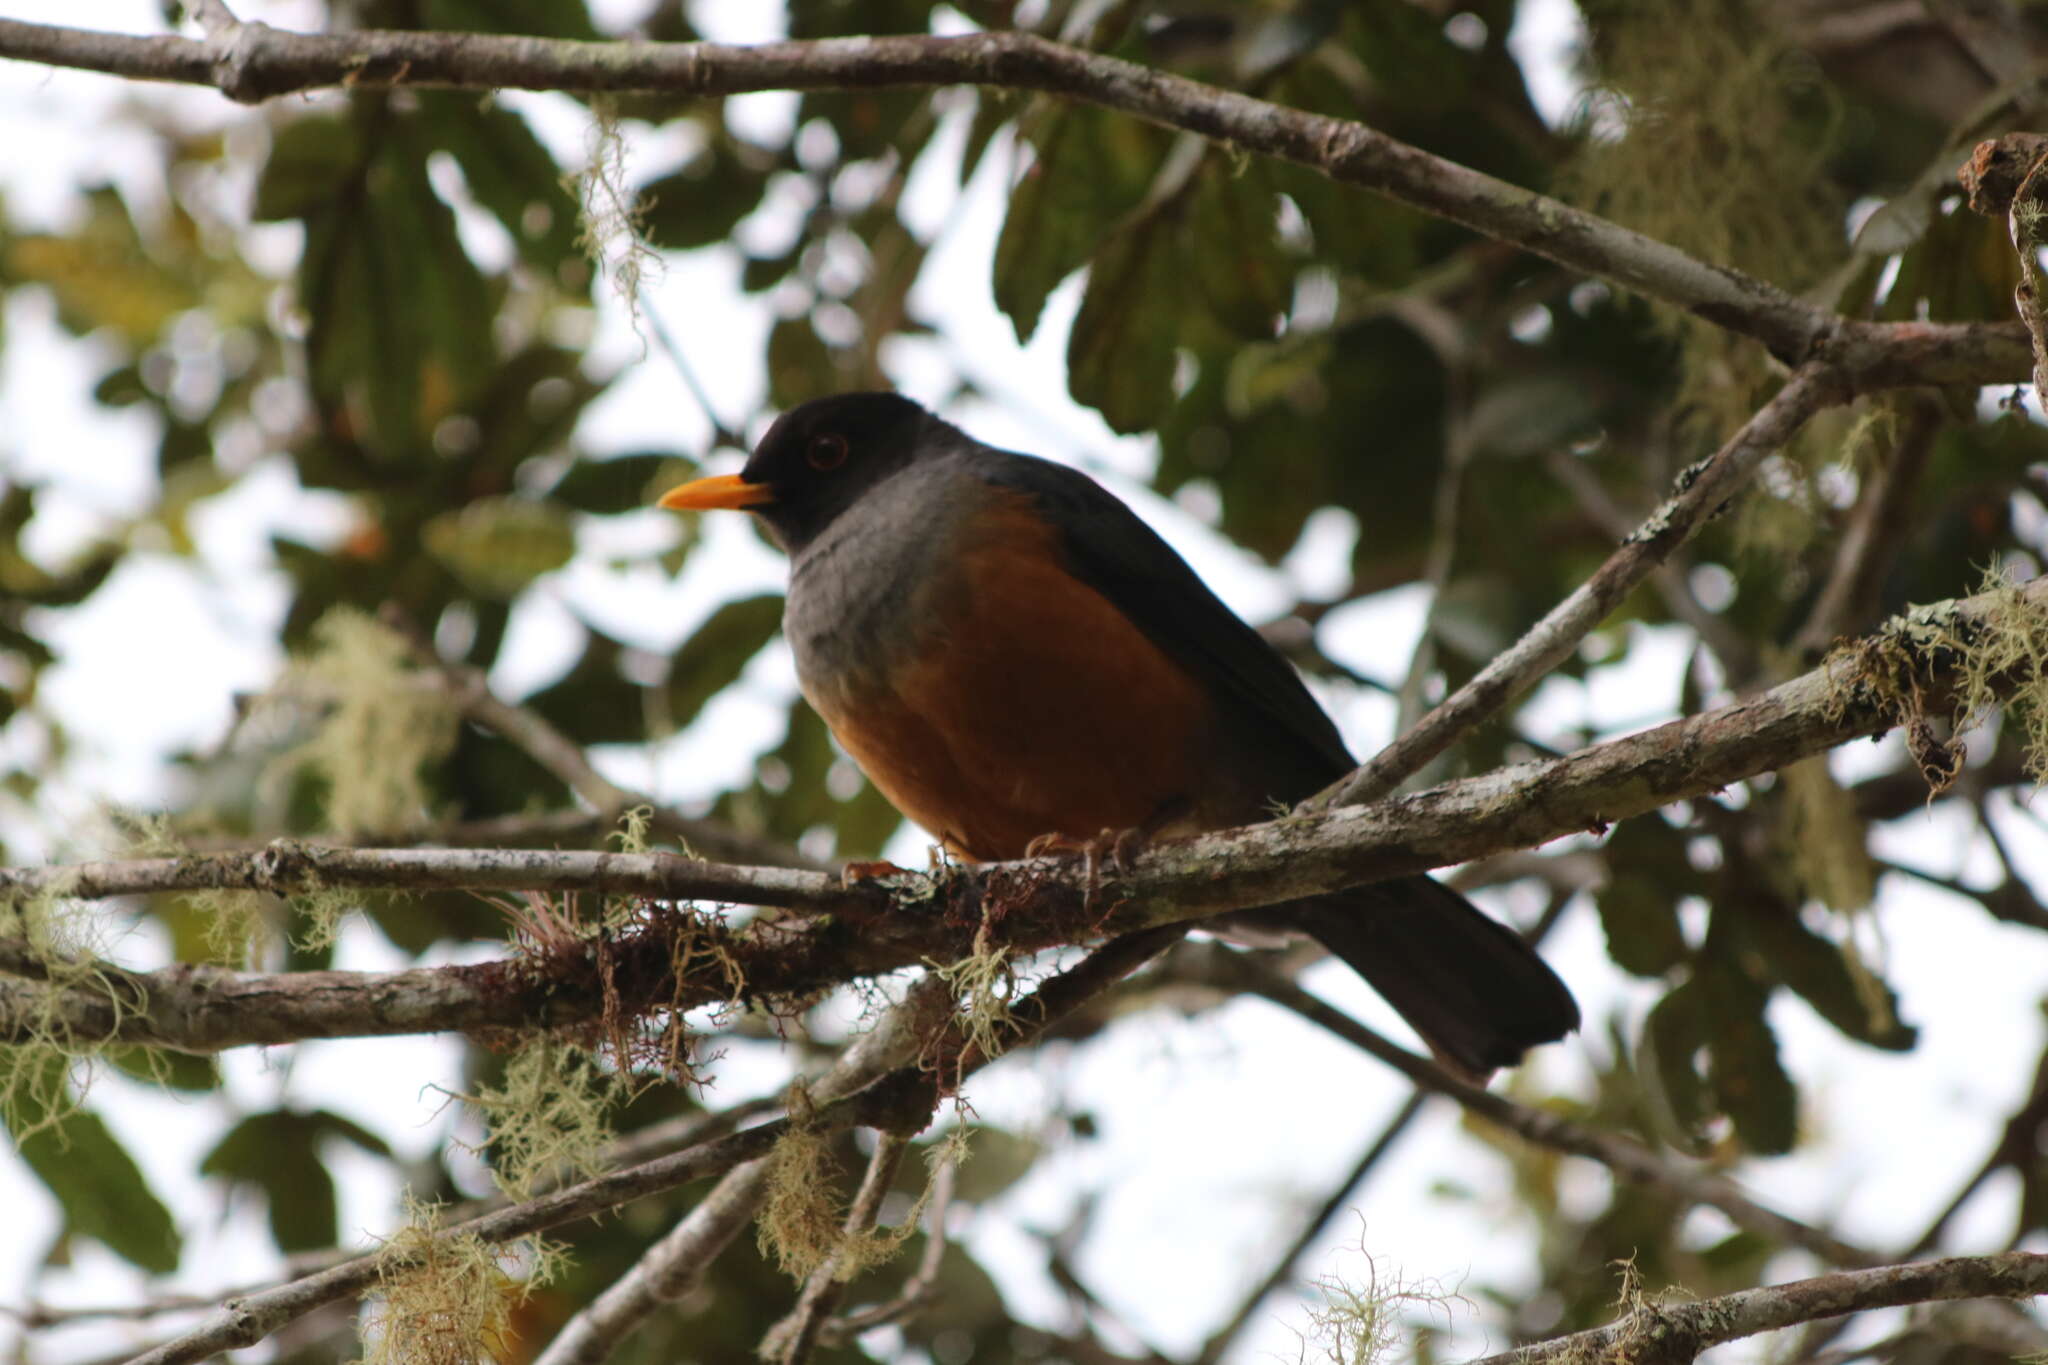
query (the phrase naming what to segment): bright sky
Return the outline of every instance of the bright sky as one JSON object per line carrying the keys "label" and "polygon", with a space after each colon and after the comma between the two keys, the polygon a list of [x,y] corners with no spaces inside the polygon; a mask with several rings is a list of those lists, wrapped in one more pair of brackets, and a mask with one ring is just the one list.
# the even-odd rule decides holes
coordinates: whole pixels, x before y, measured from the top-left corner
{"label": "bright sky", "polygon": [[[1098,1141],[1069,1148],[961,1230],[1026,1318],[1063,1313],[1031,1232],[1064,1226],[1079,1188],[1102,1193],[1081,1273],[1149,1343],[1176,1354],[1198,1343],[1407,1095],[1392,1073],[1266,1005],[1245,1001],[1190,1019],[1151,1013],[1079,1051],[1054,1046],[1002,1063],[974,1082],[971,1099],[984,1120],[1033,1133],[1057,1113],[1088,1111],[1102,1124]],[[1795,1157],[1746,1165],[1741,1175],[1762,1199],[1881,1247],[1915,1234],[1974,1167],[2026,1085],[2043,1037],[2038,984],[2048,978],[2048,942],[1913,882],[1884,883],[1881,950],[1922,1046],[1902,1059],[1853,1046],[1793,1000],[1773,1009],[1816,1139]],[[305,494],[276,457],[198,516],[201,564],[142,555],[83,609],[38,620],[63,657],[41,698],[84,743],[39,811],[0,805],[0,833],[13,851],[76,852],[102,801],[147,805],[166,796],[165,753],[219,739],[236,693],[261,688],[277,669],[273,629],[286,598],[264,548],[272,530],[331,536],[344,524],[336,498]],[[965,123],[956,114],[917,167],[904,206],[913,227],[939,238],[914,300],[940,335],[892,343],[884,359],[902,390],[933,400],[962,369],[1010,401],[959,406],[947,414],[985,440],[1081,463],[1135,503],[1238,610],[1255,619],[1341,586],[1354,526],[1341,512],[1320,517],[1278,574],[1212,532],[1199,493],[1174,505],[1141,488],[1155,457],[1150,440],[1117,438],[1063,392],[1063,340],[1079,296],[1073,281],[1055,294],[1032,346],[1020,349],[987,288],[1008,159],[990,156],[960,204],[950,190]],[[454,1048],[436,1040],[383,1040],[229,1054],[223,1094],[180,1100],[104,1079],[94,1099],[176,1210],[188,1238],[186,1272],[152,1286],[91,1244],[33,1291],[49,1303],[120,1303],[154,1291],[208,1292],[275,1273],[258,1220],[191,1174],[227,1115],[292,1101],[338,1109],[418,1155],[444,1143],[457,1120],[433,1086],[454,1084]],[[90,401],[106,350],[63,336],[36,290],[10,294],[0,358],[0,469],[46,485],[31,545],[51,562],[149,506],[154,435],[143,420]],[[1502,1165],[1461,1131],[1456,1114],[1432,1107],[1302,1269],[1359,1276],[1361,1240],[1385,1276],[1458,1284],[1530,1284],[1532,1230],[1511,1220]],[[518,696],[567,667],[572,609],[649,649],[671,648],[723,599],[781,586],[783,565],[737,518],[706,519],[706,545],[675,584],[606,569],[607,558],[665,546],[675,527],[654,511],[586,531],[577,562],[538,585],[520,609],[495,683]],[[79,187],[110,179],[144,212],[164,195],[147,142],[107,131],[112,108],[145,97],[207,126],[259,118],[209,94],[0,63],[0,193],[16,226],[61,226],[79,212]],[[671,260],[648,294],[731,421],[759,407],[767,311],[737,291],[738,252],[716,248]],[[661,747],[602,755],[615,778],[682,802],[737,782],[778,731],[794,678],[778,645],[690,731]],[[646,360],[622,308],[607,297],[590,365],[624,371],[578,433],[592,454],[661,445],[700,452],[707,427],[665,362]],[[1584,1094],[1613,1013],[1631,1030],[1658,992],[1615,971],[1589,906],[1571,912],[1546,950],[1594,1021],[1582,1037],[1543,1052],[1513,1083],[1526,1095]],[[1533,728],[1630,727],[1669,715],[1686,655],[1677,633],[1642,632],[1623,663],[1541,691]],[[1324,648],[1369,675],[1396,680],[1420,627],[1422,598],[1403,590],[1339,614],[1323,631]],[[21,1303],[54,1225],[50,1200],[17,1164],[0,1157],[0,1191],[16,1231],[0,1241],[0,1304]],[[1568,0],[1531,5],[1516,40],[1546,111],[1559,116],[1573,97],[1565,60],[1578,22]],[[1990,877],[1990,855],[1945,814],[1903,820],[1881,852],[1947,876]],[[392,1228],[395,1191],[381,1166],[337,1152],[346,1228],[365,1239]],[[693,6],[702,28],[731,41],[774,36],[774,7],[736,2]],[[1272,1300],[1236,1359],[1293,1358],[1304,1312]],[[507,96],[572,161],[586,144],[580,115],[566,99]],[[782,1061],[770,1048],[735,1047],[717,1094],[734,1100],[779,1085]],[[2002,1245],[2015,1192],[1995,1181],[1959,1223],[1956,1246]],[[1304,984],[1399,1037],[1391,1012],[1349,972],[1333,966]],[[1328,696],[1356,749],[1386,739],[1392,714],[1377,696]],[[38,1360],[87,1359],[129,1341],[124,1328],[53,1333]],[[140,33],[161,23],[155,0],[104,0],[91,22]],[[650,175],[681,153],[673,134],[633,131],[631,166]],[[344,936],[343,967],[402,965],[371,930]],[[2023,863],[2048,874],[2048,844],[2026,819],[2001,822]],[[0,0],[8,17],[75,22],[74,0]],[[736,99],[734,118],[786,128],[788,96]],[[282,277],[297,245],[292,228],[262,228],[259,256]],[[42,764],[45,758],[19,724],[0,732],[0,764]],[[239,12],[282,26],[305,25],[316,6],[247,2]],[[1597,1205],[1606,1175],[1579,1162],[1568,1167],[1573,1197]],[[1535,903],[1514,892],[1481,898],[1525,922]],[[1452,1315],[1460,1351],[1485,1345],[1466,1310]],[[1869,770],[1880,752],[1865,745],[1838,757],[1844,774]],[[905,830],[889,853],[921,862],[924,838]],[[146,962],[159,948],[148,939],[113,945],[118,955]],[[1695,1216],[1702,1245],[1726,1231],[1718,1214]],[[772,212],[742,230],[773,235]]]}

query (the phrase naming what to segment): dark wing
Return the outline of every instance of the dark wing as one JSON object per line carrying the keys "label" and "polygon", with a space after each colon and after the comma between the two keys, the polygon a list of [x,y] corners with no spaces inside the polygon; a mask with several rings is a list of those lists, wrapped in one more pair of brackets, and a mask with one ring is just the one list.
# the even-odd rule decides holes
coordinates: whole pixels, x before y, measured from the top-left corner
{"label": "dark wing", "polygon": [[1030,494],[1060,530],[1072,572],[1129,617],[1152,642],[1211,689],[1225,709],[1225,724],[1272,760],[1276,799],[1300,800],[1355,766],[1336,728],[1286,659],[1220,601],[1178,554],[1118,498],[1078,471],[1034,457],[984,449],[976,472],[998,486]]}

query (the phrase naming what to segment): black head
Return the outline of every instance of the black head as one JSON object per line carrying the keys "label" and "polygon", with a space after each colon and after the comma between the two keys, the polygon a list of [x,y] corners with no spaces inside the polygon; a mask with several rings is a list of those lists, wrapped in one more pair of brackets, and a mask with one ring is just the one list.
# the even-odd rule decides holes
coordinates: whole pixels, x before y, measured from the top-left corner
{"label": "black head", "polygon": [[822,398],[794,407],[775,421],[738,475],[701,479],[672,490],[659,501],[661,506],[678,509],[741,507],[759,514],[783,549],[795,553],[879,482],[938,446],[929,438],[949,429],[918,404],[889,392],[860,392]]}

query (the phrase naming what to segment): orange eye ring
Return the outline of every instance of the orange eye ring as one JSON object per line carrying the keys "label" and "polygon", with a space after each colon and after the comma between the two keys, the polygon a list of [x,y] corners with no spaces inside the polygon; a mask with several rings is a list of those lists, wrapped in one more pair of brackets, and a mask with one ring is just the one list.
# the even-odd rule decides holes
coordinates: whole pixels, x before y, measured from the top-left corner
{"label": "orange eye ring", "polygon": [[806,462],[814,469],[822,472],[836,469],[846,461],[850,452],[850,446],[845,436],[837,433],[824,433],[812,438],[806,452]]}

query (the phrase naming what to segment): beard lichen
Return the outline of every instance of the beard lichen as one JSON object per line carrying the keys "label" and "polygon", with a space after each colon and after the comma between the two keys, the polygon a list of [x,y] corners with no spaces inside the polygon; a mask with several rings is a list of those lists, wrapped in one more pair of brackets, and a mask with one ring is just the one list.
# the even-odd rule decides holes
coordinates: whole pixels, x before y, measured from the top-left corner
{"label": "beard lichen", "polygon": [[[386,1243],[380,1255],[378,1290],[362,1320],[363,1365],[465,1365],[518,1358],[512,1314],[534,1288],[560,1273],[560,1249],[537,1238],[502,1246],[491,1246],[472,1234],[441,1231],[438,1207],[408,1201],[406,1225]],[[517,1263],[518,1275],[506,1266]]]}
{"label": "beard lichen", "polygon": [[928,961],[928,969],[947,984],[958,1004],[957,1021],[969,1050],[991,1059],[1000,1055],[1019,1028],[1012,1009],[1020,988],[1008,946],[988,943],[985,936],[977,939],[976,949],[967,956],[947,965]]}
{"label": "beard lichen", "polygon": [[844,1176],[827,1139],[811,1122],[816,1108],[807,1087],[800,1081],[791,1084],[785,1100],[790,1126],[766,1156],[766,1193],[756,1226],[761,1254],[773,1260],[783,1272],[798,1280],[806,1279],[839,1245],[843,1215],[837,1192]]}
{"label": "beard lichen", "polygon": [[0,1117],[18,1144],[44,1129],[56,1129],[61,1137],[63,1121],[81,1107],[97,1056],[108,1048],[101,1033],[83,1039],[75,1032],[65,1007],[68,999],[87,998],[107,1010],[107,1034],[117,1031],[124,1016],[143,1003],[131,987],[124,990],[104,965],[99,950],[100,921],[87,906],[69,898],[64,878],[33,895],[0,899],[0,939],[11,946],[8,974],[19,980],[8,1001],[11,1038],[0,1054]]}
{"label": "beard lichen", "polygon": [[1301,1343],[1296,1359],[1305,1363],[1314,1359],[1332,1365],[1382,1365],[1400,1352],[1404,1329],[1409,1325],[1404,1311],[1419,1308],[1448,1317],[1450,1307],[1464,1300],[1432,1282],[1411,1282],[1383,1271],[1378,1261],[1359,1244],[1348,1253],[1364,1262],[1364,1274],[1327,1272],[1309,1282],[1316,1296],[1306,1304],[1307,1330],[1297,1333]]}
{"label": "beard lichen", "polygon": [[[1793,46],[1761,5],[1731,5],[1712,0],[1603,0],[1583,6],[1591,34],[1584,139],[1560,178],[1559,195],[1694,255],[1797,290],[1820,281],[1847,251],[1839,197],[1826,170],[1841,124],[1840,102],[1811,58]],[[1684,346],[1679,408],[1705,429],[1728,429],[1748,414],[1754,389],[1769,377],[1761,350],[1692,312],[1659,306],[1653,310],[1659,326]]]}
{"label": "beard lichen", "polygon": [[407,642],[357,609],[335,608],[312,626],[313,648],[292,663],[262,705],[316,704],[322,707],[312,735],[275,760],[266,776],[271,782],[302,770],[325,782],[327,828],[342,836],[415,828],[426,814],[427,794],[421,768],[451,752],[456,739],[459,707],[443,686],[411,664]]}
{"label": "beard lichen", "polygon": [[1829,687],[1828,719],[1838,720],[1853,708],[1864,708],[1893,719],[1902,729],[1907,747],[1935,796],[1947,790],[1960,774],[1968,753],[1957,735],[1985,723],[2001,706],[2019,732],[2027,773],[2038,782],[2048,770],[2048,606],[2036,601],[2024,587],[1993,568],[1966,606],[1956,600],[1913,608],[1890,619],[1876,631],[1831,653],[1825,663]]}
{"label": "beard lichen", "polygon": [[811,1124],[815,1103],[800,1081],[788,1090],[789,1130],[768,1155],[767,1191],[756,1226],[760,1250],[795,1280],[802,1281],[830,1262],[832,1278],[844,1283],[893,1257],[915,1232],[934,1196],[942,1170],[958,1167],[967,1157],[969,1139],[965,1124],[957,1124],[926,1152],[926,1178],[917,1200],[894,1227],[848,1228],[845,1206],[839,1193],[845,1175],[826,1138]]}
{"label": "beard lichen", "polygon": [[484,1087],[465,1099],[485,1117],[489,1130],[487,1149],[496,1183],[513,1199],[529,1198],[543,1177],[565,1173],[575,1178],[592,1176],[602,1169],[613,1134],[610,1114],[631,1092],[630,1080],[591,1052],[548,1032],[533,1037],[508,1058],[500,1085]]}

